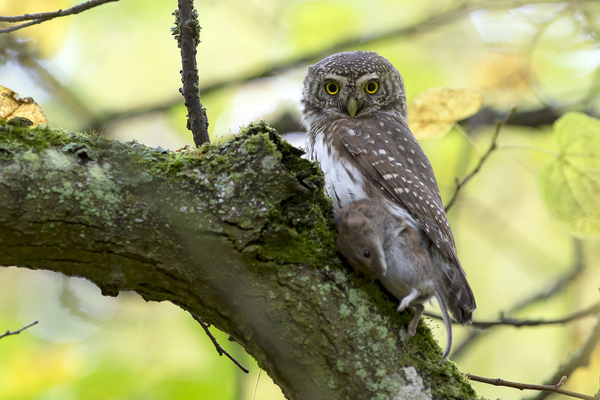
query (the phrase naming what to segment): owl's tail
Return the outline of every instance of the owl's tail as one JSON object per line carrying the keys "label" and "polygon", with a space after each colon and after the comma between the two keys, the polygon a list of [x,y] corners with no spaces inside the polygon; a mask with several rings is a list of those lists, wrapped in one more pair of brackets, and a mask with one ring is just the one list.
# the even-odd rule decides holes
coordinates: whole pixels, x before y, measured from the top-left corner
{"label": "owl's tail", "polygon": [[460,275],[455,277],[450,284],[450,293],[445,297],[448,304],[448,307],[455,320],[463,325],[472,323],[472,315],[476,308],[475,298],[463,271],[459,271]]}
{"label": "owl's tail", "polygon": [[457,259],[455,262],[445,260],[441,253],[437,252],[433,255],[434,261],[434,266],[441,268],[443,272],[441,280],[438,285],[442,297],[443,297],[450,312],[456,321],[463,325],[472,323],[472,315],[476,308],[476,304],[473,292],[467,281],[465,273]]}

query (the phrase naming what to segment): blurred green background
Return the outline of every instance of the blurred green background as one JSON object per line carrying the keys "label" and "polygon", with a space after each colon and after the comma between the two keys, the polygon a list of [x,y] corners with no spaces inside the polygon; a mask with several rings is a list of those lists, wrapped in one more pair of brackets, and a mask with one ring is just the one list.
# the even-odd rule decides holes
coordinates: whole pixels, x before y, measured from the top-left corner
{"label": "blurred green background", "polygon": [[[409,101],[427,89],[443,86],[471,88],[482,93],[485,106],[501,117],[514,107],[520,112],[555,108],[560,112],[577,109],[598,115],[600,78],[600,5],[593,1],[548,2],[496,1],[367,1],[196,0],[202,30],[198,56],[202,102],[207,107],[212,141],[224,140],[249,122],[266,119],[283,133],[297,132],[302,79],[307,66],[328,54],[343,50],[373,50],[388,58],[404,76]],[[258,370],[253,360],[224,334],[214,332],[220,343],[251,371],[246,376],[224,357],[219,357],[201,327],[186,313],[170,303],[147,303],[134,293],[122,293],[116,298],[103,298],[97,288],[84,280],[43,272],[0,267],[0,331],[17,329],[37,319],[40,323],[19,335],[0,339],[0,400],[35,399],[252,399]],[[75,15],[0,36],[0,84],[39,102],[51,126],[80,131],[97,130],[117,140],[133,140],[174,150],[192,142],[180,93],[180,54],[170,32],[177,1],[121,0]],[[541,201],[536,175],[551,159],[556,147],[550,123],[528,127],[512,125],[502,128],[499,148],[464,190],[449,214],[461,260],[477,299],[476,320],[492,320],[532,296],[548,289],[566,275],[573,274],[573,280],[549,299],[526,306],[510,317],[551,319],[566,316],[600,301],[599,239],[585,236],[580,242],[551,217]],[[543,383],[584,343],[598,319],[598,315],[567,324],[527,328],[496,327],[452,358],[465,373],[522,382]],[[455,190],[455,180],[468,174],[488,146],[494,125],[465,125],[469,137],[455,129],[441,138],[422,142],[435,170],[446,202]],[[594,349],[588,366],[577,368],[564,388],[592,395],[599,390],[600,348]],[[0,0],[1,16],[65,9],[77,3],[64,0]],[[474,383],[479,393],[487,398],[521,398],[536,394]],[[281,392],[264,373],[260,376],[256,399],[283,399]],[[455,327],[455,350],[474,329]],[[436,319],[428,321],[442,345],[446,334]],[[302,134],[287,136],[301,146]],[[581,243],[583,258],[577,259],[577,243]],[[583,268],[573,273],[578,260]]]}

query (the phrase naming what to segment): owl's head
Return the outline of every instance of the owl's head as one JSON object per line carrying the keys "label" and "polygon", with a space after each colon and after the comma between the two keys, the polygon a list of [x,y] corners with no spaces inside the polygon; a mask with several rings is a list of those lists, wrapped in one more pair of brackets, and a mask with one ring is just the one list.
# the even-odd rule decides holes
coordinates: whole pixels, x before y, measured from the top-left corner
{"label": "owl's head", "polygon": [[336,53],[309,67],[305,76],[302,102],[303,108],[302,122],[308,129],[317,118],[326,117],[337,119],[342,118],[360,118],[370,116],[374,112],[379,111],[388,112],[401,119],[406,120],[406,100],[403,79],[395,67],[385,58],[374,52],[359,51]]}

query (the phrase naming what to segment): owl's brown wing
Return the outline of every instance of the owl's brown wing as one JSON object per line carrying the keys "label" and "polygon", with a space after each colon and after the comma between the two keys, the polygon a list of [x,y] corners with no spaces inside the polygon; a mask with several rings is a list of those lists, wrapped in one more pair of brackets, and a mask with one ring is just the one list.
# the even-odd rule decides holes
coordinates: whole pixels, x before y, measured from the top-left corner
{"label": "owl's brown wing", "polygon": [[338,121],[334,141],[339,141],[338,145],[346,150],[345,156],[353,162],[359,170],[364,172],[374,197],[385,197],[408,211],[423,227],[425,232],[447,260],[458,264],[453,236],[445,212],[433,170],[429,161],[409,129],[404,123],[381,112],[378,118],[350,119]]}
{"label": "owl's brown wing", "polygon": [[448,223],[432,166],[407,126],[402,122],[384,113],[378,115],[364,118],[337,120],[328,133],[334,147],[340,150],[339,156],[349,161],[356,169],[364,174],[363,187],[369,197],[387,199],[403,208],[420,223],[433,244],[433,250],[430,254],[435,265],[442,270],[442,282],[439,287],[449,309],[458,322],[465,324],[471,321],[473,312],[476,308],[474,296],[457,257],[453,236]]}

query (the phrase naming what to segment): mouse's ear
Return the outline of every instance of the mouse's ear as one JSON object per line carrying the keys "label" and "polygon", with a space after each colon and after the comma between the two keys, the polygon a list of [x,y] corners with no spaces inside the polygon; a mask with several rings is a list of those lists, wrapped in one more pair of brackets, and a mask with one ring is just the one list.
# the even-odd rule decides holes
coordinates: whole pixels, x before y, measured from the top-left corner
{"label": "mouse's ear", "polygon": [[352,211],[347,211],[343,209],[336,213],[335,218],[335,222],[338,227],[343,224],[346,229],[351,229],[356,231],[369,224],[368,218],[360,212]]}

